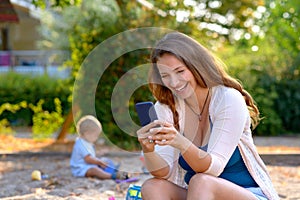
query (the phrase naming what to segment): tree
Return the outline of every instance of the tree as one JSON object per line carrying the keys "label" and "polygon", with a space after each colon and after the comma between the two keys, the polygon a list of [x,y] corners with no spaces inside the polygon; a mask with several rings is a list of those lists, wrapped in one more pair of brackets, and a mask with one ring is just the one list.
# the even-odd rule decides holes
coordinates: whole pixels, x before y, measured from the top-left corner
{"label": "tree", "polygon": [[296,0],[283,1],[275,0],[266,1],[265,11],[257,23],[262,31],[250,37],[246,35],[236,43],[234,47],[226,47],[220,53],[228,65],[231,73],[244,82],[246,87],[254,97],[260,109],[263,118],[260,124],[255,131],[259,135],[276,135],[288,132],[299,133],[300,113],[299,106],[300,98],[299,89],[300,85],[299,78],[300,64],[299,57],[300,59],[299,22],[299,7]]}
{"label": "tree", "polygon": [[57,8],[61,9],[68,6],[78,5],[80,4],[82,0],[71,0],[73,1],[67,0],[32,0],[32,4],[33,4],[37,7],[44,9]]}
{"label": "tree", "polygon": [[[71,58],[64,64],[67,66],[72,66],[72,71],[73,75],[70,81],[70,89],[73,90],[74,81],[78,74],[78,71],[84,59],[93,48],[107,38],[112,34],[116,33],[115,28],[119,13],[119,9],[114,1],[96,0],[87,0],[78,5],[68,6],[63,8],[63,13],[61,9],[56,9],[46,10],[43,14],[42,21],[41,34],[44,36],[45,40],[40,41],[39,45],[43,48],[53,48],[66,50],[71,52]],[[67,133],[68,127],[72,121],[72,117],[74,113],[70,111],[58,137],[58,140],[63,140]]]}
{"label": "tree", "polygon": [[[63,8],[54,8],[47,11],[45,17],[42,17],[42,31],[44,39],[40,44],[45,47],[50,48],[68,49],[71,53],[71,57],[66,63],[67,66],[72,66],[73,78],[70,82],[72,86],[74,80],[79,77],[78,70],[89,53],[99,44],[111,36],[121,32],[135,28],[148,26],[161,27],[182,31],[192,36],[201,41],[211,42],[211,46],[227,41],[231,42],[231,34],[235,34],[235,30],[241,30],[248,31],[249,27],[244,26],[245,21],[251,19],[253,15],[244,12],[256,10],[259,1],[242,1],[231,7],[232,2],[222,1],[215,1],[219,6],[214,5],[209,1],[203,1],[199,3],[192,1],[193,5],[186,4],[175,1],[158,1],[98,0],[95,1],[87,0],[77,5],[68,6]],[[114,61],[101,77],[95,98],[97,99],[96,104],[97,114],[103,124],[104,130],[109,136],[111,141],[120,143],[125,146],[136,142],[136,139],[132,140],[130,136],[123,134],[116,125],[111,112],[105,108],[110,108],[110,100],[115,85],[122,76],[133,67],[148,62],[149,51],[144,49],[124,54]],[[152,97],[145,86],[135,92],[135,98],[130,100],[128,106],[132,109],[135,101],[149,100]],[[199,26],[204,22],[207,24],[214,24],[226,27],[232,31],[222,35],[219,29],[209,29],[209,26],[199,29]],[[222,24],[219,19],[224,19],[228,21],[232,17],[238,21]],[[133,118],[136,114],[132,112]],[[216,37],[221,38],[216,41]],[[89,84],[85,82],[81,84]]]}
{"label": "tree", "polygon": [[299,125],[300,121],[300,93],[299,89],[300,85],[300,31],[300,21],[299,16],[300,10],[298,0],[285,0],[281,1],[277,0],[275,1],[270,1],[269,4],[270,16],[266,18],[267,36],[264,43],[261,45],[268,45],[275,51],[272,57],[271,65],[275,65],[280,73],[281,74],[277,74],[277,78],[275,82],[275,89],[279,97],[274,102],[274,110],[280,117],[284,131],[288,132],[299,133],[300,131]]}
{"label": "tree", "polygon": [[170,15],[183,24],[188,24],[193,26],[188,33],[194,36],[199,36],[199,38],[207,37],[205,42],[210,42],[214,45],[228,41],[232,43],[240,39],[240,35],[247,33],[251,35],[255,33],[255,29],[257,29],[257,23],[258,18],[261,14],[261,10],[259,8],[264,6],[264,0],[245,0],[241,1],[229,0],[217,0],[213,1],[207,0],[197,1],[193,0],[185,1],[178,1],[172,0],[170,1],[151,1],[153,5],[163,11],[168,16]]}

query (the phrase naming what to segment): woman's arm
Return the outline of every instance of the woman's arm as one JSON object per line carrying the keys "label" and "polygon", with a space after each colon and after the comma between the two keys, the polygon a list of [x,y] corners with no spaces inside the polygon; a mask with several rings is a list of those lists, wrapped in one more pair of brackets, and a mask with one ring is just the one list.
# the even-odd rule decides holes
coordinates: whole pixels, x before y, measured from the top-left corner
{"label": "woman's arm", "polygon": [[190,141],[186,138],[182,138],[183,142],[181,144],[185,145],[179,148],[181,153],[181,154],[185,160],[195,172],[204,172],[208,169],[211,164],[211,155],[205,151],[204,151],[200,149]]}
{"label": "woman's arm", "polygon": [[170,167],[168,163],[158,154],[155,151],[153,152],[144,153],[145,163],[146,166],[149,171],[153,176],[161,178],[168,178],[170,173]]}
{"label": "woman's arm", "polygon": [[200,149],[196,146],[188,139],[184,136],[179,133],[173,126],[174,125],[164,122],[158,121],[159,124],[160,122],[161,127],[159,128],[155,128],[150,130],[150,134],[151,133],[155,134],[152,137],[157,145],[168,147],[166,146],[169,145],[179,150],[181,154],[184,158],[186,162],[190,165],[193,170],[197,172],[202,172],[206,171],[209,167],[211,163],[211,156],[206,152]]}
{"label": "woman's arm", "polygon": [[249,128],[247,124],[250,119],[249,112],[246,105],[245,101],[243,97],[237,90],[231,88],[227,88],[222,91],[222,98],[213,106],[214,112],[212,113],[213,117],[213,126],[208,146],[208,152],[212,158],[211,166],[204,172],[215,176],[219,176],[223,171],[225,167],[237,146],[244,131]]}
{"label": "woman's arm", "polygon": [[217,176],[222,172],[234,151],[237,146],[245,127],[246,122],[249,117],[249,113],[243,97],[239,92],[233,89],[226,89],[228,90],[224,93],[216,106],[214,114],[213,128],[211,134],[208,145],[208,152],[203,151],[182,135],[170,124],[161,122],[161,128],[157,128],[150,130],[157,145],[170,145],[180,150],[181,153],[185,160],[195,172],[202,172]]}
{"label": "woman's arm", "polygon": [[152,140],[153,134],[151,130],[156,129],[158,123],[159,122],[155,121],[143,127],[137,131],[138,139],[141,145],[145,160],[145,164],[147,168],[153,176],[161,178],[168,178],[169,174],[170,174],[173,163],[173,160],[174,152],[171,147],[157,147],[155,141],[149,142]]}
{"label": "woman's arm", "polygon": [[[175,149],[170,146],[158,146],[155,142],[151,143],[149,141],[153,135],[150,131],[156,128],[158,124],[157,121],[147,125],[143,127],[137,131],[138,139],[141,145],[145,159],[145,164],[147,168],[153,176],[160,178],[164,178],[166,179],[170,177],[174,165],[175,159],[174,161]],[[173,120],[172,113],[168,107],[169,106],[156,102],[155,107],[158,117],[161,122],[168,122],[172,123]]]}

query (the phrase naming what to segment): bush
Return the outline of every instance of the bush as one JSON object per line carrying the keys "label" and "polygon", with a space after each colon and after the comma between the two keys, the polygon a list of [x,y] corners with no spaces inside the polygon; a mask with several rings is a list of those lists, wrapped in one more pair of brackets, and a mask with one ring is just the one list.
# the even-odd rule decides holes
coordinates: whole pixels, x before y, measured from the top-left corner
{"label": "bush", "polygon": [[[129,109],[129,111],[133,121],[138,122],[137,114],[134,108],[135,103],[141,101],[154,101],[153,97],[150,92],[147,86],[142,86],[135,91],[127,103],[126,98],[120,98],[119,102],[114,102],[120,104],[118,108],[120,110],[113,110],[112,112],[111,106],[112,99],[111,99],[113,91],[116,85],[119,80],[127,71],[131,69],[131,66],[139,66],[139,62],[143,63],[148,58],[149,52],[145,50],[138,50],[140,51],[131,52],[121,57],[109,66],[102,76],[98,84],[97,90],[95,95],[95,107],[96,113],[99,119],[103,125],[103,129],[106,137],[108,139],[113,143],[124,149],[134,149],[139,148],[139,144],[135,136],[135,132],[133,129],[130,133],[122,131],[116,123],[114,118],[111,112],[122,114]],[[126,93],[128,88],[124,88],[124,90],[118,92],[119,98],[126,94],[121,94],[122,92]],[[132,123],[124,124],[122,125],[126,126],[132,126]],[[138,76],[145,76],[143,73]],[[124,87],[129,87],[125,83]],[[118,64],[122,61],[122,65]],[[126,119],[130,121],[131,119]],[[130,127],[127,129],[131,129]]]}
{"label": "bush", "polygon": [[[56,106],[54,102],[55,98],[59,98],[60,102],[61,102],[62,112],[63,115],[67,113],[70,109],[70,102],[68,101],[71,91],[66,85],[67,80],[61,80],[49,77],[45,75],[41,76],[35,76],[25,75],[13,73],[8,73],[6,74],[0,74],[0,105],[5,104],[3,103],[17,104],[23,101],[27,102],[29,104],[37,105],[37,104],[41,98],[44,102],[42,106],[43,110],[51,112],[56,110]],[[7,119],[13,125],[30,126],[33,124],[32,120],[34,112],[28,107],[27,108],[23,108],[13,113],[9,111],[5,111],[0,115],[0,119]]]}
{"label": "bush", "polygon": [[249,48],[243,46],[237,49],[233,48],[230,48],[226,51],[220,52],[220,54],[229,67],[228,68],[229,74],[242,81],[244,87],[253,97],[261,113],[262,120],[254,131],[254,135],[264,135],[299,134],[300,132],[300,93],[299,89],[300,85],[299,73],[300,69],[300,57],[294,63],[290,62],[288,56],[285,56],[286,60],[281,60],[277,57],[277,53],[273,52],[274,45],[270,47],[266,45],[261,47],[264,51],[253,52],[248,50]]}
{"label": "bush", "polygon": [[36,104],[38,105],[29,104],[29,108],[31,108],[32,109],[34,113],[33,118],[33,125],[32,129],[33,137],[36,138],[46,138],[50,137],[54,133],[61,127],[64,121],[62,114],[61,101],[57,98],[55,98],[54,101],[55,106],[55,110],[51,112],[43,110],[42,106],[44,102],[43,98]]}
{"label": "bush", "polygon": [[300,133],[300,127],[299,129],[300,119],[300,89],[299,91],[300,85],[300,80],[298,76],[298,79],[285,79],[280,81],[276,83],[276,90],[278,94],[278,98],[275,101],[275,108],[277,113],[279,114],[282,121],[282,126],[286,131],[288,133]]}
{"label": "bush", "polygon": [[[0,105],[0,116],[4,111],[8,111],[12,113],[14,113],[22,108],[27,108],[27,103],[24,101],[23,101],[18,104],[13,105],[8,103],[3,103],[5,104]],[[1,119],[0,122],[0,134],[12,134],[13,132],[13,131],[10,126],[10,124],[7,119]]]}

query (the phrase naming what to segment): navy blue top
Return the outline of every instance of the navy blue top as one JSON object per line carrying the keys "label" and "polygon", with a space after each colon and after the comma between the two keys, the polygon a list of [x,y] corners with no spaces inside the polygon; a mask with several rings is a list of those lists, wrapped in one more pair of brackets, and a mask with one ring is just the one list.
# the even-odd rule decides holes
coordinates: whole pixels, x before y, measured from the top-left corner
{"label": "navy blue top", "polygon": [[[233,154],[229,160],[223,171],[218,177],[223,178],[238,185],[246,188],[249,187],[258,187],[257,183],[254,180],[247,169],[244,163],[239,150],[237,146]],[[192,176],[196,174],[180,154],[179,161],[179,163],[181,167],[187,171],[184,178],[186,183],[189,184],[189,182]],[[207,145],[203,147],[200,147],[201,149],[207,151]]]}

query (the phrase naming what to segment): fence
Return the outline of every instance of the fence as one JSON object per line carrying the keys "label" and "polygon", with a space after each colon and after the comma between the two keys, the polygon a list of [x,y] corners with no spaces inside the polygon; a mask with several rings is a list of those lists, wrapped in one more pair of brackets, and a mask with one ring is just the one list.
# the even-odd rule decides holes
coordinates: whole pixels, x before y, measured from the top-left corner
{"label": "fence", "polygon": [[54,50],[56,51],[51,51],[29,50],[25,50],[23,51],[0,51],[0,73],[4,73],[6,72],[13,71],[19,73],[39,75],[46,74],[50,76],[61,78],[66,78],[70,76],[70,69],[62,67],[63,62],[69,57],[68,52],[64,51]]}

